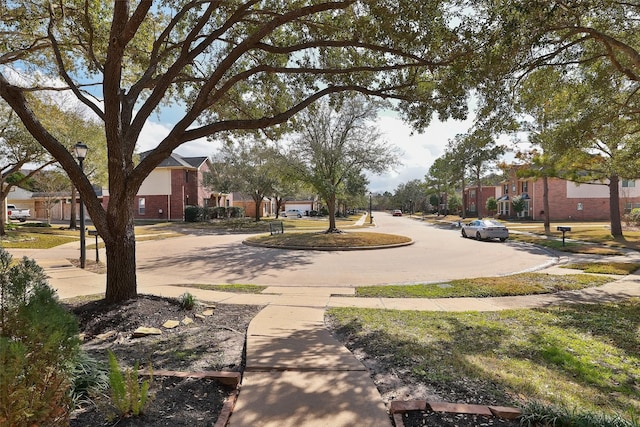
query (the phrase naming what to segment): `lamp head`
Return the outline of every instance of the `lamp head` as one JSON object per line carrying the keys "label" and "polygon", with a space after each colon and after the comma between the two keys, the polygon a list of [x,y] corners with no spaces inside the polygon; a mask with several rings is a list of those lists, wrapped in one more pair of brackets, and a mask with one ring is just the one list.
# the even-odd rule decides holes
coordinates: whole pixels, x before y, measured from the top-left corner
{"label": "lamp head", "polygon": [[84,160],[86,157],[88,149],[88,146],[81,142],[79,142],[75,144],[74,149],[75,154],[78,160]]}

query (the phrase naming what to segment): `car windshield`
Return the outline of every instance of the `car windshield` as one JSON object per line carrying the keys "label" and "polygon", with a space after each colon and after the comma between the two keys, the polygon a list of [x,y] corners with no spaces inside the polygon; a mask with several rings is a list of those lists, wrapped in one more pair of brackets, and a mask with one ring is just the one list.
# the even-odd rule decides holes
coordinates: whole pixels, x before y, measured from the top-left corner
{"label": "car windshield", "polygon": [[501,223],[497,221],[493,220],[484,220],[482,224],[483,226],[488,227],[503,227],[505,226]]}

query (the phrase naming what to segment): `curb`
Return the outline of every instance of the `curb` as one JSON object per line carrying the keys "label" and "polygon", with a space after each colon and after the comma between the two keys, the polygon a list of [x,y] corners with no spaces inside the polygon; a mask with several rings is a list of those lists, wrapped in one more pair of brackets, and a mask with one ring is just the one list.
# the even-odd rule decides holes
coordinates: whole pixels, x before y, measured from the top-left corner
{"label": "curb", "polygon": [[389,249],[412,245],[415,243],[412,239],[408,242],[387,245],[369,246],[347,247],[319,247],[297,246],[283,246],[264,244],[243,240],[242,244],[249,246],[288,250],[296,250],[319,251],[351,251],[372,250]]}

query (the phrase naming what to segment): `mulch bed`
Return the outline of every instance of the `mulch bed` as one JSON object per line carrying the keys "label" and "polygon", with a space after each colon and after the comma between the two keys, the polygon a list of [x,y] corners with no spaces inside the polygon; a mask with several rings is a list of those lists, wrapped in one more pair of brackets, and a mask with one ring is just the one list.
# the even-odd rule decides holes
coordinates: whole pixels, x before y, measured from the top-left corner
{"label": "mulch bed", "polygon": [[[217,304],[213,309],[213,315],[200,318],[194,316],[205,308],[201,306],[191,310],[183,310],[176,300],[152,296],[143,295],[122,305],[106,306],[103,301],[69,304],[69,309],[78,317],[81,332],[84,336],[83,350],[106,364],[108,350],[113,351],[122,369],[132,368],[137,363],[144,369],[188,372],[221,371],[241,372],[243,368],[243,354],[246,330],[250,321],[262,307],[249,305],[229,305]],[[75,427],[116,425],[129,427],[182,426],[197,427],[214,425],[225,403],[234,392],[234,388],[211,378],[179,378],[171,376],[153,376],[150,381],[150,398],[142,416],[120,418],[111,405],[109,396],[98,394],[72,414],[70,426]],[[132,338],[133,331],[141,326],[161,328],[163,334]],[[183,320],[186,316],[194,319],[194,324],[178,326],[174,329],[165,329],[160,326],[167,320]]]}

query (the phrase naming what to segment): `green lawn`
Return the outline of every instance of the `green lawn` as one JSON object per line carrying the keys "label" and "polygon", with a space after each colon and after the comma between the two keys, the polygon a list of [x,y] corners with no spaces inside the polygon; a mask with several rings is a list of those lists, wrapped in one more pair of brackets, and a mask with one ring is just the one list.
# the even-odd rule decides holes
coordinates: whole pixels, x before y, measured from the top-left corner
{"label": "green lawn", "polygon": [[534,401],[558,405],[580,412],[609,413],[631,418],[631,412],[640,412],[640,299],[633,299],[622,303],[566,306],[546,309],[453,313],[341,308],[330,309],[327,313],[328,319],[351,349],[362,349],[381,363],[415,381],[424,382],[444,392],[470,383],[478,396],[493,397],[504,404],[519,405]]}
{"label": "green lawn", "polygon": [[507,276],[461,279],[441,283],[409,285],[371,286],[361,286],[356,289],[356,296],[363,297],[412,298],[480,297],[491,297],[521,295],[541,294],[599,286],[613,280],[611,277],[580,274],[559,275],[542,273],[524,273]]}

